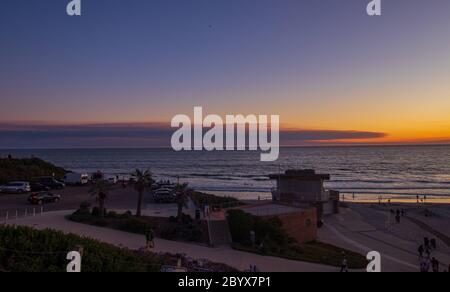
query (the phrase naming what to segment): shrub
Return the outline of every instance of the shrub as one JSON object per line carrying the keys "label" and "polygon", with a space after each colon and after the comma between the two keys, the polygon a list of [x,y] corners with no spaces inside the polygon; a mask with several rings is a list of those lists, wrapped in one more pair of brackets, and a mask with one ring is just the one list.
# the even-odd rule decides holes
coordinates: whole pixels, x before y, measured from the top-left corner
{"label": "shrub", "polygon": [[129,218],[120,223],[118,227],[121,230],[134,233],[141,234],[145,234],[151,229],[155,229],[155,225],[143,219],[135,218]]}
{"label": "shrub", "polygon": [[184,225],[188,225],[193,223],[193,220],[191,216],[186,214],[183,214],[182,217],[182,224]]}
{"label": "shrub", "polygon": [[192,224],[185,225],[181,227],[181,238],[190,241],[199,241],[203,231],[202,230],[198,225],[191,223]]}
{"label": "shrub", "polygon": [[67,216],[67,220],[68,219],[72,221],[80,223],[89,222],[92,218],[91,214],[83,211],[78,210],[72,214]]}
{"label": "shrub", "polygon": [[250,235],[250,231],[254,231],[254,227],[255,221],[253,216],[241,210],[228,210],[228,222],[230,230],[231,235],[234,242],[243,244],[248,246],[251,242]]}
{"label": "shrub", "polygon": [[90,212],[91,204],[90,202],[83,202],[80,204],[79,211],[82,212],[88,212],[88,213]]}
{"label": "shrub", "polygon": [[181,229],[179,225],[175,224],[168,224],[161,228],[160,233],[161,238],[165,239],[170,240],[176,239],[179,235]]}
{"label": "shrub", "polygon": [[100,215],[100,211],[99,207],[94,207],[92,210],[91,216],[92,215],[94,217],[99,217]]}
{"label": "shrub", "polygon": [[118,218],[119,216],[116,212],[112,211],[111,211],[107,213],[107,217],[110,218]]}
{"label": "shrub", "polygon": [[34,178],[44,176],[50,176],[55,173],[55,178],[62,179],[67,172],[67,171],[52,164],[46,162],[38,158],[14,159],[0,159],[0,185],[8,182],[21,180],[26,181],[32,181]]}
{"label": "shrub", "polygon": [[107,227],[109,224],[107,220],[103,219],[98,219],[94,221],[93,224],[100,227]]}
{"label": "shrub", "polygon": [[75,250],[77,246],[83,246],[84,251],[82,272],[155,272],[159,271],[163,260],[154,254],[144,253],[137,253],[94,240],[74,235],[51,230],[37,230],[26,227],[0,226],[0,246],[3,248],[0,251],[0,264],[3,271],[10,272],[65,272],[68,261],[66,259],[67,252]]}

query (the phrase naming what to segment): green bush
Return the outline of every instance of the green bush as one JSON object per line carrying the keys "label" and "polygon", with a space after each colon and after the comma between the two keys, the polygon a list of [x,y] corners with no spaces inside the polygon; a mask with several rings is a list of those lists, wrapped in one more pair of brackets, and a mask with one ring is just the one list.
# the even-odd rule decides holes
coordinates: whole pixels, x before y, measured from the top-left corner
{"label": "green bush", "polygon": [[92,218],[91,213],[79,210],[68,216],[66,218],[70,220],[75,222],[82,223],[88,222],[92,220]]}
{"label": "green bush", "polygon": [[98,219],[94,221],[93,224],[100,227],[107,227],[109,224],[107,220],[103,219]]}
{"label": "green bush", "polygon": [[183,215],[183,223],[179,224],[176,218],[174,217],[166,221],[156,220],[157,225],[153,219],[146,217],[137,218],[132,216],[130,211],[123,214],[118,214],[114,212],[110,212],[103,218],[96,216],[97,212],[94,207],[92,214],[85,210],[78,210],[72,214],[67,216],[67,219],[75,222],[87,224],[101,227],[105,227],[138,234],[146,234],[150,229],[154,231],[156,235],[162,238],[170,240],[179,240],[199,242],[201,239],[204,231],[201,224],[195,221],[188,215]]}
{"label": "green bush", "polygon": [[175,224],[168,224],[161,228],[159,234],[163,239],[172,240],[176,239],[179,235],[181,229],[179,225]]}
{"label": "green bush", "polygon": [[137,218],[129,218],[120,223],[118,227],[120,230],[139,234],[145,234],[151,229],[155,229],[155,225],[145,220]]}
{"label": "green bush", "polygon": [[7,159],[0,159],[0,185],[8,182],[15,181],[32,181],[34,178],[44,176],[51,176],[55,173],[55,178],[62,179],[67,172],[67,171],[62,168],[56,166],[52,164],[46,162],[38,158],[16,159]]}
{"label": "green bush", "polygon": [[96,207],[92,208],[91,216],[92,215],[94,217],[100,217],[100,211],[99,207]]}
{"label": "green bush", "polygon": [[181,229],[181,238],[182,238],[189,241],[199,241],[203,231],[202,230],[197,224],[191,223],[192,224],[183,225]]}
{"label": "green bush", "polygon": [[68,262],[66,258],[68,251],[78,250],[78,246],[82,246],[84,250],[82,262],[82,272],[154,272],[159,271],[163,261],[158,256],[148,253],[137,253],[127,250],[118,248],[108,244],[74,235],[51,230],[45,230],[41,231],[25,227],[0,226],[0,265],[1,269],[8,272],[65,272]]}
{"label": "green bush", "polygon": [[120,216],[116,213],[118,212],[110,211],[109,211],[106,216],[108,218],[117,218]]}
{"label": "green bush", "polygon": [[83,202],[80,204],[79,211],[84,212],[90,213],[91,203],[89,202]]}
{"label": "green bush", "polygon": [[250,233],[252,231],[254,231],[255,217],[241,210],[228,210],[228,222],[230,230],[231,235],[234,242],[240,243],[246,245],[251,244]]}
{"label": "green bush", "polygon": [[195,204],[199,207],[201,207],[207,204],[212,207],[213,206],[220,206],[224,208],[229,207],[234,207],[239,205],[243,205],[244,204],[237,199],[232,197],[223,197],[210,194],[207,194],[199,192],[194,192],[194,193],[190,195]]}

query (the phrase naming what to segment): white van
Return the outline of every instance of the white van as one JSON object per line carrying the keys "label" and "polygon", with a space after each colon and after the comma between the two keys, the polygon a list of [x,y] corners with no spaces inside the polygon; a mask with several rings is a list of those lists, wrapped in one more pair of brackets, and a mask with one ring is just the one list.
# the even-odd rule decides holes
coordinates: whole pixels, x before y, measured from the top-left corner
{"label": "white van", "polygon": [[88,183],[89,181],[89,175],[87,174],[71,173],[69,173],[65,175],[64,182],[68,185],[84,185]]}

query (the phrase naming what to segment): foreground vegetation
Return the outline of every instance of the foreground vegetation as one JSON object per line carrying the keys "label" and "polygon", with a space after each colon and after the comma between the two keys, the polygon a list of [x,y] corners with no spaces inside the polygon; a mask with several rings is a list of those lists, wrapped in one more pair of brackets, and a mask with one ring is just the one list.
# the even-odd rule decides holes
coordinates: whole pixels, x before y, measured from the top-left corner
{"label": "foreground vegetation", "polygon": [[[289,259],[309,262],[335,266],[340,266],[344,258],[346,258],[350,269],[361,269],[367,267],[367,261],[365,257],[359,254],[327,244],[318,242],[314,242],[303,244],[298,243],[285,232],[279,219],[274,217],[269,219],[265,218],[257,217],[239,210],[228,210],[228,220],[234,248],[243,251],[257,253],[262,255],[280,257]],[[251,238],[251,231],[254,231],[255,237]]]}
{"label": "foreground vegetation", "polygon": [[25,227],[0,226],[0,271],[9,272],[65,272],[68,262],[66,258],[68,252],[78,250],[79,246],[83,247],[82,271],[87,272],[153,272],[160,271],[163,261],[161,258],[153,254],[136,252],[118,248],[108,244],[70,234],[68,235],[61,232],[50,230],[40,231]]}
{"label": "foreground vegetation", "polygon": [[55,173],[55,178],[62,179],[67,172],[67,171],[61,168],[37,158],[16,159],[12,158],[5,158],[0,160],[0,185],[3,184],[14,181],[29,181],[36,177],[47,176],[51,176]]}
{"label": "foreground vegetation", "polygon": [[178,262],[189,272],[236,272],[236,270],[224,264],[211,262],[204,260],[200,262],[181,255],[163,254],[156,254],[145,251],[135,251],[119,248],[105,243],[71,234],[65,234],[61,232],[52,230],[36,230],[28,227],[0,226],[0,272],[66,272],[68,262],[66,258],[69,251],[78,251],[81,246],[83,248],[82,267],[82,272],[159,272],[163,266],[177,266]]}

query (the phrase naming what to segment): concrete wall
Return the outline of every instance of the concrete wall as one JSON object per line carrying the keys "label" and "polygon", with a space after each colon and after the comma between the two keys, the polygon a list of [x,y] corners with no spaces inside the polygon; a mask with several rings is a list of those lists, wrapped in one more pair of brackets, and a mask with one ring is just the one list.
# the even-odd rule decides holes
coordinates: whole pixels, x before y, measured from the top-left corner
{"label": "concrete wall", "polygon": [[[298,213],[283,214],[275,216],[281,220],[283,227],[289,235],[295,239],[300,243],[304,243],[313,241],[317,239],[317,210],[314,208],[309,208],[311,209],[303,210]],[[273,217],[272,215],[268,217]]]}

